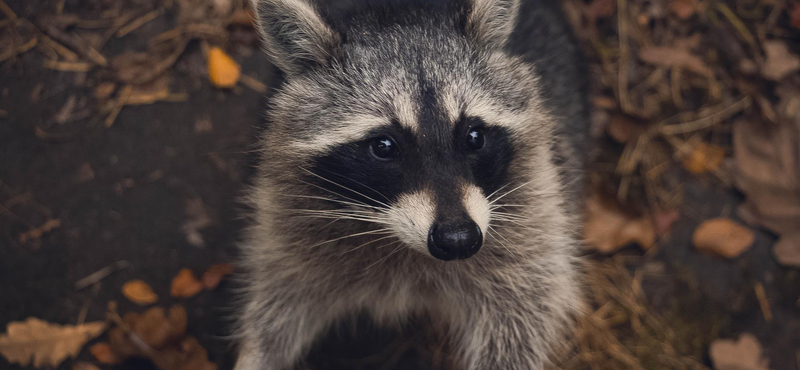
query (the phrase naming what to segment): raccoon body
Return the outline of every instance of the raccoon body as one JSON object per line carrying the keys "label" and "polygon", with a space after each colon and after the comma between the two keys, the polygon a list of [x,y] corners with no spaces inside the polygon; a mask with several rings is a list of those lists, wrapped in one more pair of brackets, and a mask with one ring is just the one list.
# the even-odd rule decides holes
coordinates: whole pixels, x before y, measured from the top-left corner
{"label": "raccoon body", "polygon": [[260,142],[262,160],[248,198],[254,212],[243,246],[246,282],[240,319],[241,351],[236,370],[287,370],[296,367],[313,343],[332,323],[354,313],[365,312],[380,325],[402,325],[411,315],[428,314],[441,324],[455,350],[454,356],[464,369],[542,369],[581,304],[576,253],[577,210],[588,118],[583,74],[576,47],[556,5],[536,0],[370,1],[363,4],[347,1],[317,4],[307,0],[253,0],[256,20],[272,61],[286,76],[270,97],[266,128]]}

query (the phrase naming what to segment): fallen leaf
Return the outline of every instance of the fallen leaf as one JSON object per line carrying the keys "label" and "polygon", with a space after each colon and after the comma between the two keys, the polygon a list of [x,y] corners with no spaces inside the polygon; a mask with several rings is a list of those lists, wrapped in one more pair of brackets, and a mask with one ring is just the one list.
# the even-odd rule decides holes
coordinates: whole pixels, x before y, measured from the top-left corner
{"label": "fallen leaf", "polygon": [[46,367],[57,367],[65,360],[76,356],[87,342],[103,333],[106,328],[105,322],[92,322],[77,326],[68,326],[49,323],[36,318],[31,317],[23,322],[10,322],[7,326],[7,333],[0,337],[0,354],[12,363],[39,368]]}
{"label": "fallen leaf", "polygon": [[99,367],[91,363],[85,362],[78,362],[73,365],[72,370],[101,370]]}
{"label": "fallen leaf", "polygon": [[142,357],[150,359],[159,370],[217,370],[217,365],[209,361],[207,352],[194,337],[186,336],[186,310],[181,305],[171,306],[167,314],[163,308],[157,307],[151,308],[142,314],[128,313],[121,319],[117,316],[116,323],[122,322],[119,326],[112,328],[109,332],[109,345],[117,356],[123,360],[132,357]]}
{"label": "fallen leaf", "polygon": [[693,72],[707,76],[711,76],[713,73],[703,60],[692,54],[687,49],[683,48],[660,46],[651,46],[642,48],[639,52],[640,59],[647,63],[659,66],[670,67],[680,67]]}
{"label": "fallen leaf", "polygon": [[198,280],[192,270],[185,268],[180,270],[177,276],[172,280],[171,289],[171,297],[179,297],[186,298],[191,297],[203,290],[204,284]]}
{"label": "fallen leaf", "polygon": [[29,241],[36,240],[40,239],[44,234],[48,233],[57,228],[61,226],[61,219],[49,219],[39,226],[25,232],[20,235],[19,238],[20,243],[25,243]]}
{"label": "fallen leaf", "polygon": [[800,69],[800,58],[794,54],[790,52],[787,46],[784,42],[776,40],[768,40],[763,43],[763,47],[766,55],[765,61],[761,70],[763,76],[770,80],[779,81]]}
{"label": "fallen leaf", "polygon": [[236,62],[219,47],[211,47],[208,53],[208,72],[211,83],[218,88],[231,88],[236,85],[241,75],[241,68]]}
{"label": "fallen leaf", "polygon": [[119,360],[113,352],[107,342],[100,342],[102,343],[97,343],[89,347],[90,352],[100,363],[107,364],[115,364],[119,363]]}
{"label": "fallen leaf", "polygon": [[232,272],[232,266],[228,263],[222,263],[213,265],[205,272],[202,279],[204,285],[206,289],[210,290],[216,288],[224,276]]}
{"label": "fallen leaf", "polygon": [[646,249],[650,248],[655,242],[656,235],[654,225],[648,217],[636,217],[624,212],[618,204],[597,194],[593,194],[586,200],[586,207],[587,213],[584,228],[585,243],[589,249],[608,254],[612,253],[629,244],[635,243]]}
{"label": "fallen leaf", "polygon": [[153,348],[160,348],[173,342],[178,338],[185,334],[187,324],[186,311],[182,306],[176,305],[171,307],[168,313],[164,308],[156,307],[149,309],[140,315],[133,313],[125,315],[124,321],[129,324],[133,331],[149,346]]}
{"label": "fallen leaf", "polygon": [[699,174],[716,170],[720,165],[725,157],[725,149],[716,145],[699,142],[694,147],[689,155],[684,158],[683,163],[684,167],[689,171],[695,174]]}
{"label": "fallen leaf", "polygon": [[78,170],[76,176],[78,183],[85,183],[90,181],[94,179],[95,175],[94,171],[89,163],[84,163]]}
{"label": "fallen leaf", "polygon": [[763,357],[761,346],[757,339],[752,334],[746,333],[740,336],[738,341],[727,339],[719,339],[712,342],[709,351],[709,356],[711,359],[715,370],[769,370],[768,360]]}
{"label": "fallen leaf", "polygon": [[600,18],[606,18],[612,16],[616,10],[616,6],[617,4],[616,0],[591,0],[593,1],[586,6],[584,11],[588,19],[593,23]]}
{"label": "fallen leaf", "polygon": [[754,232],[728,219],[722,218],[716,218],[710,220],[704,221],[695,231],[693,235],[693,243],[696,248],[704,253],[731,258],[737,257],[751,246],[755,238]]}
{"label": "fallen leaf", "polygon": [[148,284],[141,280],[133,280],[124,284],[122,288],[123,295],[131,301],[140,305],[148,305],[154,303],[158,300],[158,296],[154,293],[152,289]]}
{"label": "fallen leaf", "polygon": [[[766,228],[783,237],[789,237],[797,231],[797,225],[800,225],[800,120],[792,119],[783,119],[776,125],[768,125],[740,120],[733,123],[733,144],[735,165],[732,171],[736,187],[745,194],[745,200],[737,210],[738,215],[749,224]],[[788,244],[781,244],[780,254],[784,262],[794,260],[786,256],[791,249]],[[792,104],[781,104],[781,115],[791,114],[793,108],[784,105]],[[779,252],[773,251],[777,258]]]}
{"label": "fallen leaf", "polygon": [[697,0],[672,0],[670,3],[670,10],[674,13],[681,19],[685,20],[688,19],[696,13],[697,9]]}
{"label": "fallen leaf", "polygon": [[781,235],[774,247],[773,252],[778,262],[786,266],[800,267],[800,232],[796,232],[794,233]]}
{"label": "fallen leaf", "polygon": [[615,113],[610,116],[608,125],[607,125],[606,130],[611,138],[620,143],[626,143],[639,137],[646,129],[646,127],[643,122],[632,117],[621,113]]}

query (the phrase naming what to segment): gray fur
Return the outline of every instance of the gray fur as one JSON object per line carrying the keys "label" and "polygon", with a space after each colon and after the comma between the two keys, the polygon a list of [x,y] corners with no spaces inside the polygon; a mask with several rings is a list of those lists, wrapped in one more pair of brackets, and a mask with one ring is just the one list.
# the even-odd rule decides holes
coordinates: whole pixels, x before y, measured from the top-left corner
{"label": "gray fur", "polygon": [[[352,17],[345,30],[326,24],[307,0],[253,0],[259,20],[278,23],[260,25],[274,63],[286,72],[286,81],[271,98],[261,149],[263,160],[247,200],[253,207],[252,222],[243,245],[247,285],[240,319],[241,351],[236,370],[290,370],[301,360],[315,339],[336,321],[363,310],[381,325],[400,325],[411,315],[425,312],[438,320],[454,344],[457,360],[467,369],[542,370],[553,348],[561,341],[581,303],[577,253],[577,218],[575,193],[579,191],[587,111],[576,51],[559,13],[537,0],[477,0],[468,7],[467,32],[457,32],[458,21],[433,15],[387,27],[366,18]],[[330,215],[329,195],[308,183],[311,162],[332,147],[360,139],[366,132],[395,120],[413,132],[421,131],[420,111],[426,108],[421,85],[435,86],[437,105],[442,107],[442,121],[454,123],[464,112],[511,131],[515,150],[509,169],[509,186],[494,194],[480,194],[473,185],[463,183],[457,190],[474,218],[486,217],[491,228],[486,227],[484,249],[470,259],[448,262],[433,259],[414,237],[416,224],[429,218],[426,187],[396,199],[386,199],[387,212],[352,204],[351,216],[339,219],[298,217],[298,210],[313,210],[315,215]],[[526,207],[489,208],[489,202],[501,198],[500,203]]]}

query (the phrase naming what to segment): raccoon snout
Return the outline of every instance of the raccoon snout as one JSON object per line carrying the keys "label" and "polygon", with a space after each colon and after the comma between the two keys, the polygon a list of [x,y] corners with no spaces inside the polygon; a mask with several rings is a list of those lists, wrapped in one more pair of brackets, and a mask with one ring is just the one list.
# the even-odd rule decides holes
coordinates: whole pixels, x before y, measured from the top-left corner
{"label": "raccoon snout", "polygon": [[478,252],[482,246],[483,240],[482,232],[479,226],[471,220],[466,222],[448,223],[436,223],[430,228],[428,239],[428,248],[432,256],[438,259],[446,261],[469,258]]}

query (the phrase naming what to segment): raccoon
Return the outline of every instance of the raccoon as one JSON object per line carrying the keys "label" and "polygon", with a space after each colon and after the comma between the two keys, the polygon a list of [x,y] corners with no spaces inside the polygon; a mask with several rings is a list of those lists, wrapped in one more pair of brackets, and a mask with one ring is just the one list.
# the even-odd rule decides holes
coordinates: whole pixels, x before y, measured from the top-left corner
{"label": "raccoon", "polygon": [[272,63],[282,71],[284,81],[270,94],[265,129],[259,141],[261,162],[246,201],[252,206],[252,222],[243,241],[245,284],[239,321],[240,351],[235,370],[287,370],[299,365],[316,339],[336,321],[362,311],[379,325],[400,326],[413,315],[431,315],[452,344],[452,355],[463,369],[543,369],[554,347],[564,342],[564,336],[582,302],[577,234],[588,119],[586,77],[578,49],[556,2],[540,0],[382,0],[314,3],[310,0],[252,0],[256,23]]}

